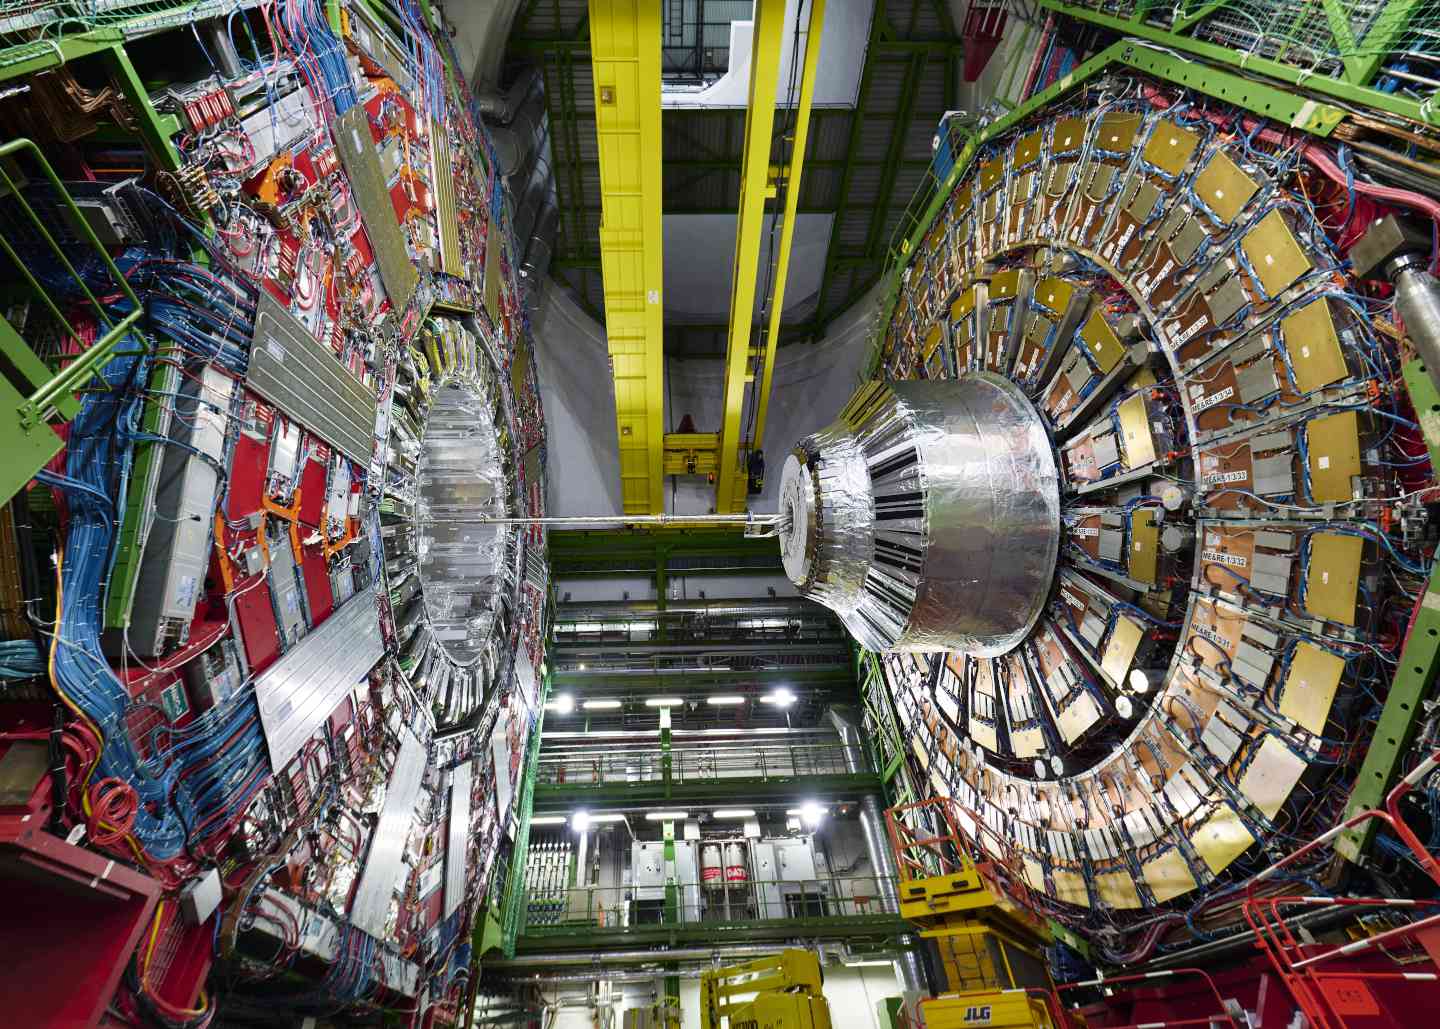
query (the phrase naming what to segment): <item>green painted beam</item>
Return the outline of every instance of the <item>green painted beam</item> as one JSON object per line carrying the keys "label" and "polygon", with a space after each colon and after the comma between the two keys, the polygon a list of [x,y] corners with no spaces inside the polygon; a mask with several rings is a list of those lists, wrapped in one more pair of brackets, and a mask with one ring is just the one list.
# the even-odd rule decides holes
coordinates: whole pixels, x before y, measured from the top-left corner
{"label": "green painted beam", "polygon": [[[1423,710],[1423,701],[1431,694],[1440,662],[1440,561],[1435,566],[1401,654],[1378,721],[1346,807],[1346,817],[1379,805],[1401,772]],[[1433,461],[1440,461],[1440,396],[1421,362],[1413,359],[1403,367],[1403,377]],[[1378,825],[1374,819],[1342,833],[1334,846],[1337,852],[1351,861],[1358,861],[1368,850]]]}
{"label": "green painted beam", "polygon": [[[1440,113],[1428,109],[1429,105],[1395,94],[1384,93],[1344,77],[1334,78],[1316,74],[1307,68],[1290,65],[1138,22],[1056,0],[1037,0],[1040,7],[1095,25],[1174,49],[1202,60],[1237,69],[1259,85],[1258,77],[1270,78],[1277,83],[1298,87],[1342,101],[1373,107],[1424,124],[1440,123]],[[1415,0],[1404,0],[1400,3],[1388,4],[1383,30],[1387,39],[1393,41],[1405,27],[1407,10],[1415,6]],[[1374,51],[1368,62],[1372,72],[1387,51]],[[1261,114],[1267,113],[1242,100],[1239,105]],[[1371,54],[1372,41],[1367,39],[1366,53]]]}
{"label": "green painted beam", "polygon": [[584,925],[531,926],[517,940],[516,954],[572,950],[588,952],[577,958],[577,964],[590,965],[595,950],[640,944],[713,944],[716,940],[737,935],[748,941],[789,939],[797,936],[844,939],[863,937],[890,938],[915,931],[913,925],[894,914],[861,915],[695,923],[632,925],[606,928]]}
{"label": "green painted beam", "polygon": [[577,805],[606,805],[639,804],[667,801],[714,801],[720,804],[742,797],[748,800],[782,800],[814,796],[842,799],[881,791],[881,779],[873,773],[833,774],[756,777],[730,777],[712,780],[686,780],[674,777],[667,787],[663,780],[648,782],[579,783],[569,782],[563,784],[537,783],[534,788],[534,805],[537,809],[569,811]]}

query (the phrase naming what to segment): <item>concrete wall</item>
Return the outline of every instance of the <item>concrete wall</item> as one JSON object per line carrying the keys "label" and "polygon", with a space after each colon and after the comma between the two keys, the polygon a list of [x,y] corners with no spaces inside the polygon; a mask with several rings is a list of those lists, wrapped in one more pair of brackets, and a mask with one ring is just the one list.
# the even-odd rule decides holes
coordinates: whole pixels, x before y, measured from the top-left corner
{"label": "concrete wall", "polygon": [[[552,282],[545,287],[533,325],[548,435],[548,499],[553,515],[618,515],[622,511],[613,389],[604,330]],[[822,342],[789,344],[778,351],[765,440],[767,471],[765,490],[749,504],[758,513],[774,512],[783,460],[798,439],[827,425],[845,404],[859,382],[876,324],[878,291],[872,290],[834,322]],[[666,431],[675,431],[685,413],[692,415],[697,431],[716,431],[722,415],[723,362],[719,359],[666,359]],[[701,477],[671,479],[666,509],[678,513],[709,512],[714,491]],[[710,596],[741,595],[712,592],[709,584],[702,586]]]}

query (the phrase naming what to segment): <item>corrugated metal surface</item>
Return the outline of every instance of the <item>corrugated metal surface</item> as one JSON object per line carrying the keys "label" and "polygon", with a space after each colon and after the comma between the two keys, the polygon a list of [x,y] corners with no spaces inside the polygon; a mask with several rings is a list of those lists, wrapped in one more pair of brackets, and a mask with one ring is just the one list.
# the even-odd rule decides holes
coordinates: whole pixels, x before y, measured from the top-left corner
{"label": "corrugated metal surface", "polygon": [[283,769],[347,694],[381,658],[383,651],[374,594],[366,590],[352,599],[284,655],[256,680],[255,693],[272,768],[276,773]]}
{"label": "corrugated metal surface", "polygon": [[471,819],[471,799],[473,776],[473,763],[468,760],[453,769],[450,793],[450,809],[448,826],[445,876],[444,917],[448,918],[457,910],[464,897],[465,883],[465,868]]}
{"label": "corrugated metal surface", "polygon": [[400,750],[388,785],[380,815],[367,853],[366,860],[351,906],[350,923],[376,938],[383,939],[390,935],[387,927],[392,899],[406,865],[403,860],[404,850],[412,825],[426,765],[427,745],[406,729],[402,729]]}
{"label": "corrugated metal surface", "polygon": [[261,289],[245,385],[358,463],[368,465],[371,457],[378,405],[373,392],[341,363],[333,352],[265,291]]}

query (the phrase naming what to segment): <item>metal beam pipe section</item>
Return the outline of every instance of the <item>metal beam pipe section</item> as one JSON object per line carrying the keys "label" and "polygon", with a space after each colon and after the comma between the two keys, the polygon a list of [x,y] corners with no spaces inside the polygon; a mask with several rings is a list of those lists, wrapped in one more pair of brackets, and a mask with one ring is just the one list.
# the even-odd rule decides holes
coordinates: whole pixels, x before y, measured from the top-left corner
{"label": "metal beam pipe section", "polygon": [[[873,794],[866,794],[861,799],[860,823],[868,857],[885,905],[892,910],[899,912],[898,867],[889,845],[878,798]],[[847,771],[851,774],[864,774],[871,770],[866,758],[858,723],[852,709],[833,705],[826,712],[826,718],[834,726],[842,741]],[[901,957],[895,961],[896,974],[905,991],[927,992],[928,988],[923,970],[913,948],[907,945]]]}
{"label": "metal beam pipe section", "polygon": [[1020,388],[998,375],[974,371],[955,381],[875,382],[861,387],[831,426],[801,441],[785,464],[780,491],[781,549],[787,575],[803,595],[832,608],[867,650],[930,652],[957,650],[981,656],[1005,653],[1025,637],[1040,615],[1053,580],[1059,545],[1059,482],[1055,456],[1041,418]]}

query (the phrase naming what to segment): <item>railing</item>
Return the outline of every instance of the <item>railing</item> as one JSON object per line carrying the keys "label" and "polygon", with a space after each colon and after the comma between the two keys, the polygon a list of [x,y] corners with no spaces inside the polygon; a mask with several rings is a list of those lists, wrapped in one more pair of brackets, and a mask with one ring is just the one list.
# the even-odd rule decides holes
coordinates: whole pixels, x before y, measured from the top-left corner
{"label": "railing", "polygon": [[526,888],[524,935],[558,935],[580,931],[630,933],[652,927],[680,925],[705,926],[791,922],[798,919],[835,919],[898,915],[896,907],[885,900],[878,877],[872,876],[753,881],[712,884],[689,883],[673,886],[669,903],[665,886],[584,887],[558,890]]}
{"label": "railing", "polygon": [[[844,745],[838,742],[728,745],[676,745],[669,753],[669,780],[673,782],[695,782],[731,779],[763,780],[847,773]],[[541,753],[537,781],[542,785],[592,786],[662,782],[666,780],[665,755],[651,739],[642,743]]]}

